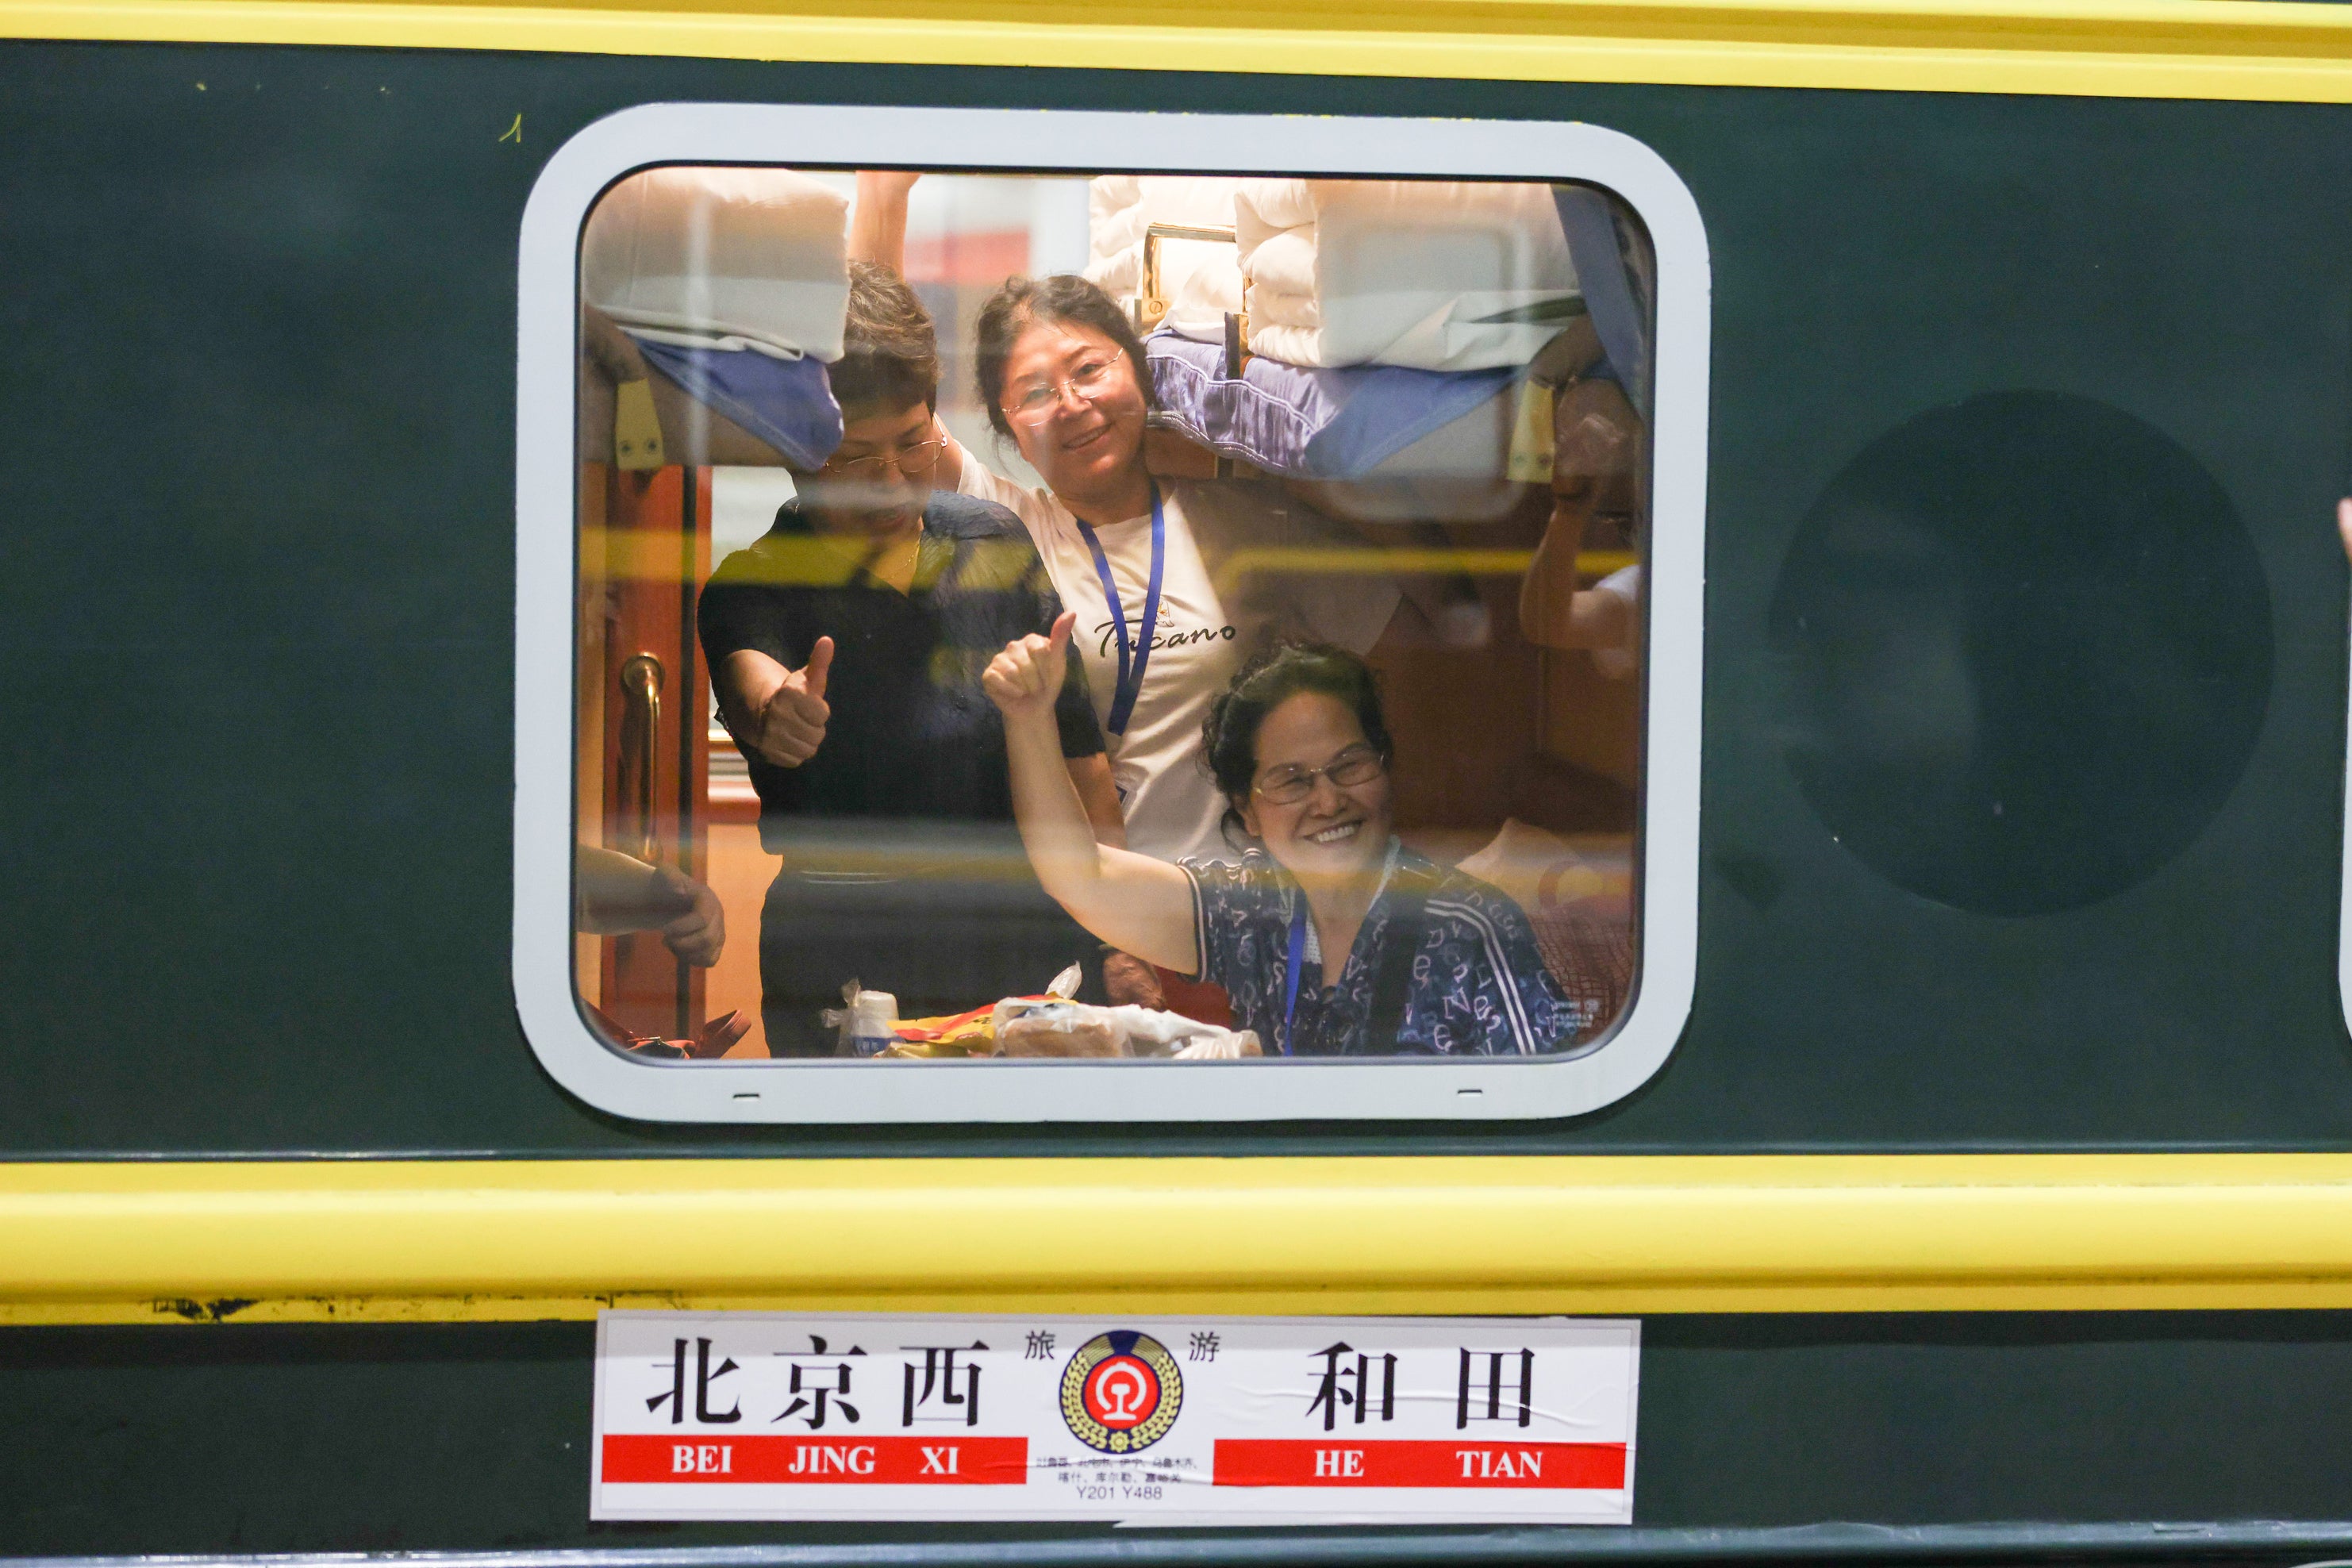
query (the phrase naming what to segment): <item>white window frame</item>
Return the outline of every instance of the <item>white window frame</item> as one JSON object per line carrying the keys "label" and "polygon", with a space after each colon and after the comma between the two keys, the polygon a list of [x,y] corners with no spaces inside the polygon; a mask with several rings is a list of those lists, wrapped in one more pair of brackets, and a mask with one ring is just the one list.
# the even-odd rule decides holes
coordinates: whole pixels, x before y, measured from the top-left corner
{"label": "white window frame", "polygon": [[[1654,1076],[1674,1048],[1688,1016],[1695,977],[1711,273],[1705,231],[1692,195],[1660,156],[1625,134],[1581,123],[857,107],[661,104],[628,109],[585,128],[554,153],[533,187],[521,224],[519,276],[513,979],[521,1026],[540,1061],[561,1086],[602,1111],[646,1121],[735,1123],[1207,1122],[1309,1120],[1519,1120],[1569,1117],[1612,1104]],[[1241,1063],[797,1059],[695,1062],[636,1060],[602,1043],[583,1018],[573,979],[577,248],[585,216],[610,183],[636,168],[660,163],[761,163],[1082,174],[1104,171],[1480,178],[1595,183],[1624,198],[1647,226],[1656,250],[1657,287],[1637,992],[1620,1026],[1598,1045],[1548,1058],[1276,1059]]]}

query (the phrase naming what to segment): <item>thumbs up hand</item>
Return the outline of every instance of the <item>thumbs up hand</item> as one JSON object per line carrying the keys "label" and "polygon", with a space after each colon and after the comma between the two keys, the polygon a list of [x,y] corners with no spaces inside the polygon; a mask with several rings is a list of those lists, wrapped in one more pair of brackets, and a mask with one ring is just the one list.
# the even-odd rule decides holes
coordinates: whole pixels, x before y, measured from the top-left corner
{"label": "thumbs up hand", "polygon": [[778,765],[795,768],[814,754],[823,742],[831,712],[824,695],[835,647],[832,637],[820,637],[813,647],[808,663],[800,669],[788,671],[781,683],[757,710],[752,734],[743,738],[761,757]]}
{"label": "thumbs up hand", "polygon": [[1064,611],[1046,636],[1032,634],[1008,644],[982,673],[982,688],[1010,722],[1039,715],[1050,716],[1062,689],[1066,675],[1068,645],[1076,619],[1075,613]]}

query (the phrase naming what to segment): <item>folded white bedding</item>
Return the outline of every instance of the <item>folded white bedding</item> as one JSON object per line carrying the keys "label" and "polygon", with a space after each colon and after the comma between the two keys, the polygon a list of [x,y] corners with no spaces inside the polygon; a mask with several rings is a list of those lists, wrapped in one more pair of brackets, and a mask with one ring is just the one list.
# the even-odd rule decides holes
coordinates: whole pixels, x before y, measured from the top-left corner
{"label": "folded white bedding", "polygon": [[1525,364],[1558,332],[1578,300],[1577,281],[1549,187],[1540,184],[1255,179],[1243,181],[1234,198],[1239,266],[1244,277],[1252,352],[1308,368],[1377,363],[1454,372]]}
{"label": "folded white bedding", "polygon": [[685,345],[751,347],[788,360],[806,354],[829,363],[841,357],[847,294],[847,199],[807,176],[779,169],[671,167],[637,174],[614,185],[590,214],[583,238],[583,289],[585,300],[626,326]]}
{"label": "folded white bedding", "polygon": [[[1139,289],[1143,244],[1147,226],[1157,223],[1232,229],[1235,224],[1234,196],[1242,182],[1230,177],[1136,175],[1097,176],[1090,184],[1090,260],[1084,275],[1125,304]],[[1160,325],[1199,341],[1222,342],[1225,314],[1242,310],[1243,280],[1232,243],[1163,239],[1158,242],[1161,294],[1171,307]]]}

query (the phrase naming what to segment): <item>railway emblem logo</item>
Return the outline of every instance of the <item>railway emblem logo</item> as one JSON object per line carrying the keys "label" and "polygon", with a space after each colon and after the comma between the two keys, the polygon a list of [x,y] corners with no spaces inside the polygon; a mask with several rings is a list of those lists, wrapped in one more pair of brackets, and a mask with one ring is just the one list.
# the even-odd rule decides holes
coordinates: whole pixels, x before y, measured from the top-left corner
{"label": "railway emblem logo", "polygon": [[1062,1415],[1072,1434],[1089,1447],[1105,1453],[1128,1454],[1146,1448],[1166,1435],[1177,1419],[1182,1401],[1182,1376],[1175,1358],[1158,1341],[1134,1331],[1114,1331],[1098,1335],[1079,1347],[1063,1373],[1060,1388]]}

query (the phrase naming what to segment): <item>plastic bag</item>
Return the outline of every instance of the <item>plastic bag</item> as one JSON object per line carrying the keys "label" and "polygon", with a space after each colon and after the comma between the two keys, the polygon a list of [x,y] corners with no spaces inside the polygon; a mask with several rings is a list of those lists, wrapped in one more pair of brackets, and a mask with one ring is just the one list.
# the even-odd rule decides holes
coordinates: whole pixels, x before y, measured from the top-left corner
{"label": "plastic bag", "polygon": [[1263,1055],[1254,1031],[1229,1031],[1171,1013],[1133,1005],[1102,1007],[1072,1002],[1007,998],[992,1010],[992,1030],[1001,1054],[1010,1058],[1138,1058],[1187,1059],[1231,1059]]}
{"label": "plastic bag", "polygon": [[[1043,994],[1003,998],[991,1006],[947,1016],[894,1020],[897,1043],[875,1054],[897,1059],[932,1059],[994,1056],[1022,1058],[1146,1058],[1192,1060],[1240,1059],[1264,1054],[1255,1032],[1228,1030],[1170,1012],[1131,1005],[1104,1007],[1072,1001],[1083,977],[1080,966],[1074,963],[1057,974]],[[844,988],[845,1007],[823,1014],[826,1026],[842,1030],[845,1054],[853,1054],[848,1037],[860,1013],[877,1014],[889,998],[863,989],[855,980]]]}

